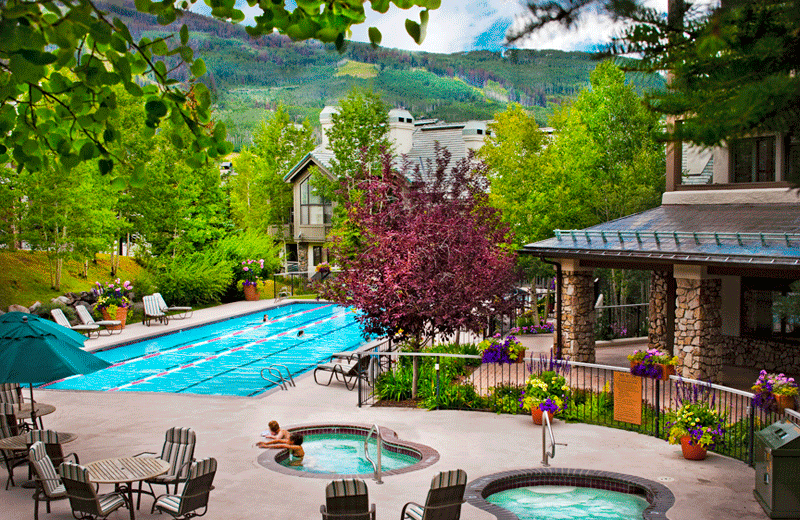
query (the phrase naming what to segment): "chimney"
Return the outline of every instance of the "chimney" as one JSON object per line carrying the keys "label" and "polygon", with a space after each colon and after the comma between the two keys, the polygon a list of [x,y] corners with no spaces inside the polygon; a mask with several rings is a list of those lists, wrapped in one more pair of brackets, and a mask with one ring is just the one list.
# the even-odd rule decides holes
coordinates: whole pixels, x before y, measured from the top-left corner
{"label": "chimney", "polygon": [[389,140],[393,143],[394,153],[398,155],[409,153],[413,146],[414,120],[411,114],[407,110],[395,108],[389,111],[388,115],[389,127]]}
{"label": "chimney", "polygon": [[320,121],[322,133],[322,141],[321,146],[323,149],[327,149],[329,144],[328,137],[328,133],[333,125],[332,115],[340,113],[338,107],[330,106],[325,106],[320,114]]}
{"label": "chimney", "polygon": [[485,137],[489,134],[486,121],[468,121],[462,130],[462,135],[466,149],[469,150],[477,151],[483,146]]}

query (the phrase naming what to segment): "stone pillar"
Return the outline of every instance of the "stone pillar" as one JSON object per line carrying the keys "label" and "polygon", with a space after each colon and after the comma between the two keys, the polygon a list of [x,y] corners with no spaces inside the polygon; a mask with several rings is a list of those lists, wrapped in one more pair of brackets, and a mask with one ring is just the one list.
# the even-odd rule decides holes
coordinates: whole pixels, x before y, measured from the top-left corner
{"label": "stone pillar", "polygon": [[592,270],[574,271],[565,270],[563,274],[562,328],[563,338],[563,349],[562,354],[576,361],[593,363],[595,359],[595,331],[596,313],[594,307],[594,291],[593,274]]}
{"label": "stone pillar", "polygon": [[297,246],[298,262],[298,266],[299,272],[304,272],[308,271],[309,266],[308,257],[308,243],[298,243]]}
{"label": "stone pillar", "polygon": [[719,352],[722,346],[720,309],[721,305],[720,291],[721,280],[715,279],[680,278],[676,272],[675,353],[679,358],[679,373],[684,377],[715,382],[719,380],[722,358]]}
{"label": "stone pillar", "polygon": [[657,348],[666,352],[673,353],[674,333],[674,318],[675,284],[671,272],[665,271],[655,271],[651,273],[650,288],[649,313],[648,348]]}

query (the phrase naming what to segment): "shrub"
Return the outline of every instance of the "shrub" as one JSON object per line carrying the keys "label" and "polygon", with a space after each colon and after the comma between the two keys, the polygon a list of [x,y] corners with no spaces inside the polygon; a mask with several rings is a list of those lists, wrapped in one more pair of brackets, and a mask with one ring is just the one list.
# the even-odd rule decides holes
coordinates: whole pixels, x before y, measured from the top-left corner
{"label": "shrub", "polygon": [[153,275],[153,280],[166,301],[176,304],[188,305],[193,304],[205,304],[219,301],[226,289],[230,285],[233,274],[231,261],[219,258],[215,251],[178,256],[161,265]]}
{"label": "shrub", "polygon": [[70,306],[66,306],[60,303],[46,302],[48,303],[43,303],[32,312],[37,316],[54,321],[51,315],[50,311],[57,308],[62,310],[70,323],[74,323],[77,318],[75,310]]}

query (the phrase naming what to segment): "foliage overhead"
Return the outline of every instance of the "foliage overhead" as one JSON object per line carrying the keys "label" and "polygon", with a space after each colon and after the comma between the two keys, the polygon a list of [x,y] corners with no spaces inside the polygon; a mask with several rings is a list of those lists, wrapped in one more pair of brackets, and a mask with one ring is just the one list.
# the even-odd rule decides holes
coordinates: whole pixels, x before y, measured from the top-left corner
{"label": "foliage overhead", "polygon": [[645,72],[666,71],[671,77],[668,91],[647,95],[647,106],[662,114],[680,117],[682,123],[671,132],[671,137],[709,146],[758,131],[795,132],[800,131],[800,78],[797,74],[797,65],[800,61],[800,0],[749,0],[708,4],[696,2],[670,2],[671,11],[666,17],[638,0],[623,2],[613,0],[530,0],[529,4],[530,18],[524,27],[509,36],[513,42],[548,24],[559,23],[568,26],[577,24],[584,13],[599,9],[626,23],[626,28],[607,49],[608,53],[640,55],[644,60],[628,64],[631,69]]}

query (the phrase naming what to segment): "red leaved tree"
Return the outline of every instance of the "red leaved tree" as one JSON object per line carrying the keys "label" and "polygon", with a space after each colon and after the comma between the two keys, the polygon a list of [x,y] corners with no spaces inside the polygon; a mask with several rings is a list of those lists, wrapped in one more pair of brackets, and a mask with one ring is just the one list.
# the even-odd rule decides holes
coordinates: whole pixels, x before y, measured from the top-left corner
{"label": "red leaved tree", "polygon": [[[391,154],[384,153],[382,171],[365,174],[356,191],[343,198],[348,221],[345,230],[334,236],[332,251],[342,273],[320,289],[322,295],[338,303],[360,309],[359,318],[366,332],[390,336],[401,335],[410,339],[416,349],[420,349],[427,339],[439,334],[450,336],[463,329],[479,332],[486,326],[489,316],[507,311],[514,303],[508,296],[515,278],[515,255],[508,226],[502,222],[499,211],[488,204],[486,169],[482,163],[464,158],[450,168],[450,152],[437,146],[435,159],[424,172],[418,167],[411,171],[406,161],[399,172],[394,169]],[[416,396],[418,368],[415,357],[413,392]]]}

